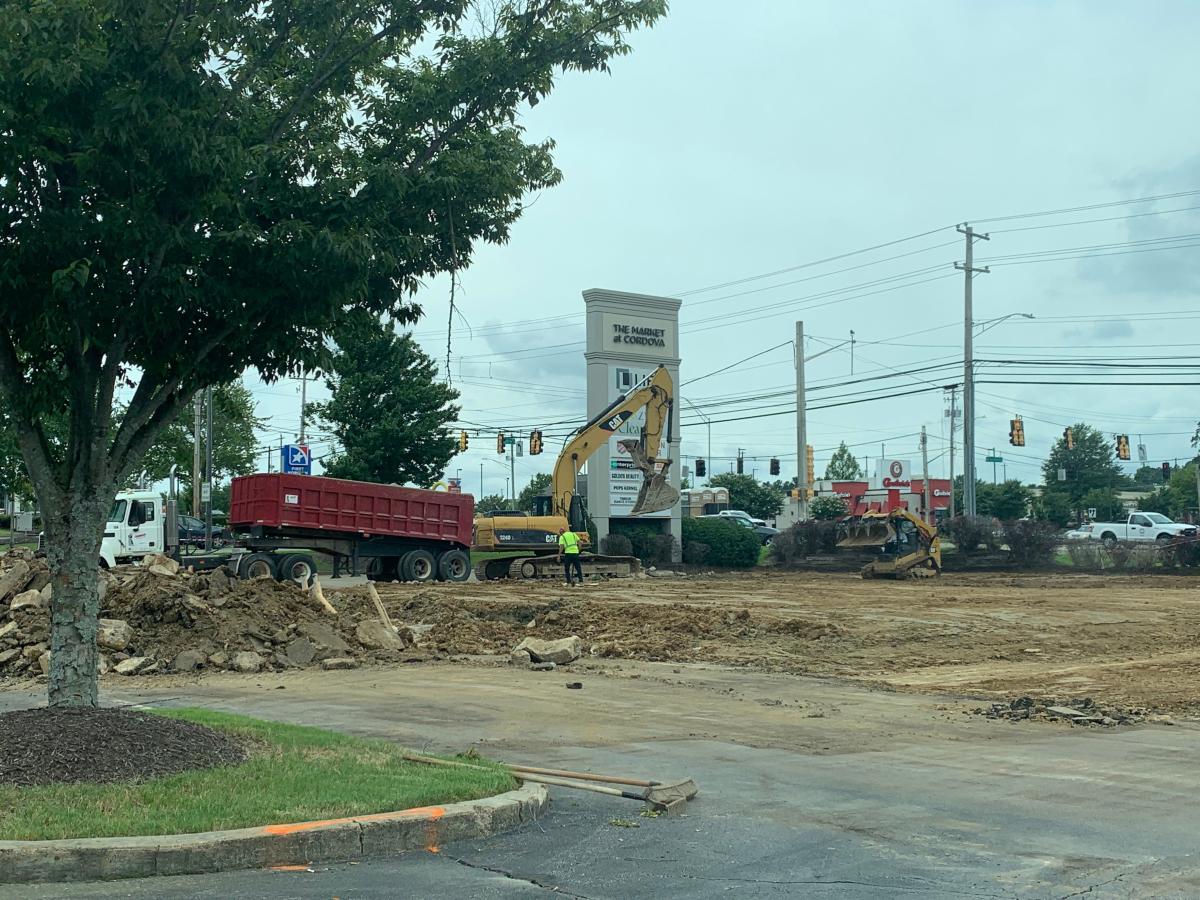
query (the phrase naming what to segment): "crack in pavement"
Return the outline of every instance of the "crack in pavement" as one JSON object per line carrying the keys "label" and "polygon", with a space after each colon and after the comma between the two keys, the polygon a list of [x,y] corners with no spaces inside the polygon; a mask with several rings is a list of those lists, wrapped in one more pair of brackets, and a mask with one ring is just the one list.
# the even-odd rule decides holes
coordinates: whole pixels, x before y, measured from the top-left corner
{"label": "crack in pavement", "polygon": [[454,861],[463,866],[502,875],[511,880],[523,882],[547,891],[578,900],[592,900],[584,895],[575,893],[559,887],[541,882],[534,878],[518,875],[509,870],[480,863],[475,863],[462,858],[452,857]]}

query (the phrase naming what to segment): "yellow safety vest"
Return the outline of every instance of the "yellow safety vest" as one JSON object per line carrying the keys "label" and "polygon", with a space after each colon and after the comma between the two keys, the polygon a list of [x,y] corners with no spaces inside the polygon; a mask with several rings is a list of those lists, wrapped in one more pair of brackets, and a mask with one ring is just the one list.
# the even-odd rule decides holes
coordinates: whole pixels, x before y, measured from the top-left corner
{"label": "yellow safety vest", "polygon": [[561,551],[566,554],[578,554],[580,551],[579,538],[574,532],[566,531],[558,537],[558,541]]}

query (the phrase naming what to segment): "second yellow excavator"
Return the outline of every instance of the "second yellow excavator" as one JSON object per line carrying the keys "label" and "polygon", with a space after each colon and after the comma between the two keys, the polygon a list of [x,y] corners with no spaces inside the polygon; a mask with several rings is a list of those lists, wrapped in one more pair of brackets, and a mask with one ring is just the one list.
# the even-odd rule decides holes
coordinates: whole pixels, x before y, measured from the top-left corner
{"label": "second yellow excavator", "polygon": [[534,578],[562,575],[556,559],[560,527],[578,533],[584,552],[580,562],[585,575],[628,575],[637,571],[639,561],[634,557],[605,556],[587,552],[590,544],[583,501],[576,493],[576,480],[583,463],[612,438],[619,428],[644,407],[646,414],[640,437],[619,442],[644,478],[631,514],[635,516],[671,508],[679,500],[679,492],[667,482],[670,459],[658,457],[669,445],[673,403],[673,384],[667,368],[661,366],[570,436],[553,469],[550,495],[536,498],[532,516],[524,512],[503,512],[475,518],[474,550],[479,552],[524,551],[521,555],[485,560],[474,568],[480,581],[507,577]]}

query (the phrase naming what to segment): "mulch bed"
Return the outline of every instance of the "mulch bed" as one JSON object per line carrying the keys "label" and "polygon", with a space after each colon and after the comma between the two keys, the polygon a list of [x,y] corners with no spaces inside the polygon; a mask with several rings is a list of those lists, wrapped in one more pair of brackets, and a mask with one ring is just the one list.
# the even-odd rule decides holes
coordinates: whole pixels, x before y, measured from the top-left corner
{"label": "mulch bed", "polygon": [[198,724],[131,710],[79,708],[42,708],[0,714],[0,783],[23,785],[94,782],[99,783],[140,781],[187,771],[241,763],[246,759],[245,749],[229,734]]}

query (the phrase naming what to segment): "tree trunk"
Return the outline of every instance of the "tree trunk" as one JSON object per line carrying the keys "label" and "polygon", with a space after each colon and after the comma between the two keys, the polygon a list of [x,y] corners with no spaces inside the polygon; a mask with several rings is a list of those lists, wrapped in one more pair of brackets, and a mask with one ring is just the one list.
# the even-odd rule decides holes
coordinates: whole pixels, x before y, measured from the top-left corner
{"label": "tree trunk", "polygon": [[52,577],[51,618],[51,641],[48,698],[49,706],[98,706],[98,654],[96,641],[99,615],[99,551],[115,488],[99,487],[85,493],[72,492],[63,495],[62,507],[46,518],[47,559]]}

